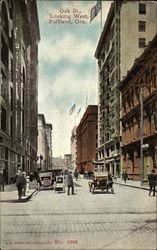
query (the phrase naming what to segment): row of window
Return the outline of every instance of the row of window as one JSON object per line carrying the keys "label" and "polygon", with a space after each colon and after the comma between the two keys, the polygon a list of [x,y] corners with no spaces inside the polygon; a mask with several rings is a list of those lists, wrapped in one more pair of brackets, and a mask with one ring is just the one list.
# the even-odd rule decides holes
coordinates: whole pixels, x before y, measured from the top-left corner
{"label": "row of window", "polygon": [[[139,14],[144,15],[146,14],[146,4],[140,3],[139,4]],[[145,32],[146,30],[146,22],[144,21],[139,21],[139,32]],[[146,46],[146,39],[144,38],[139,38],[139,48],[145,48]]]}
{"label": "row of window", "polygon": [[[132,120],[125,122],[122,123],[123,131],[124,132],[126,132],[128,130],[132,131],[135,127],[138,128],[140,127],[140,119],[139,117],[134,119],[132,117]],[[151,114],[150,114],[146,117],[150,124],[156,124],[156,117],[154,113],[153,113]]]}

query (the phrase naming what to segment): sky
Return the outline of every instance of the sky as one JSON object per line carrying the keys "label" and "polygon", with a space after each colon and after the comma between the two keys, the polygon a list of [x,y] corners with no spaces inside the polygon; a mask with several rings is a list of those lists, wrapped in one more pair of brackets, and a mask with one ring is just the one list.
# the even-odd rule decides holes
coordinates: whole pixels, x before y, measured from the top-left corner
{"label": "sky", "polygon": [[[44,114],[46,123],[51,123],[53,128],[52,133],[52,138],[53,156],[56,157],[71,153],[70,146],[70,142],[71,132],[74,126],[78,125],[86,109],[86,105],[94,105],[98,103],[98,92],[97,94],[98,84],[97,60],[94,56],[101,33],[111,2],[112,1],[102,1],[102,28],[101,25],[101,10],[90,24],[90,10],[96,3],[96,1],[65,1],[43,0],[37,0],[40,33],[41,39],[39,43],[38,86],[38,113]],[[77,105],[74,113],[69,116],[69,111],[73,104]],[[81,112],[77,116],[77,112],[81,107]]]}

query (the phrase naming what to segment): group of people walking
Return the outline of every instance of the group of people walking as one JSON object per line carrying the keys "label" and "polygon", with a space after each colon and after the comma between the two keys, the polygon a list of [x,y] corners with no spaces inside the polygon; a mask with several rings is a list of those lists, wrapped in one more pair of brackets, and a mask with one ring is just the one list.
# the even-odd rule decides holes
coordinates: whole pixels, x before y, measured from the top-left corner
{"label": "group of people walking", "polygon": [[[19,167],[17,172],[14,178],[14,184],[15,182],[17,187],[18,193],[18,199],[20,200],[23,194],[25,197],[26,193],[26,173],[21,171],[23,170]],[[155,196],[155,191],[157,180],[157,174],[155,173],[155,169],[153,169],[149,175],[148,178],[150,190],[149,191],[149,197],[153,191],[153,196]],[[67,177],[67,195],[70,195],[70,191],[71,189],[71,194],[74,195],[74,184],[73,179],[72,172],[69,171]],[[126,182],[127,178],[128,180],[128,175],[126,170],[125,169],[122,173],[122,178],[126,184]],[[76,179],[76,174],[75,177]],[[112,182],[113,184],[113,179]]]}

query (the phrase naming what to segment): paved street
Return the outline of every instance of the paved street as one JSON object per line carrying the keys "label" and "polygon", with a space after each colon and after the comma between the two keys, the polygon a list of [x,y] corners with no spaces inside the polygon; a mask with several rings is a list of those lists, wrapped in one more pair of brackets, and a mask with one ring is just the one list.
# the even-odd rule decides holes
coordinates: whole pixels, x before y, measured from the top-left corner
{"label": "paved street", "polygon": [[48,191],[41,191],[35,195],[27,203],[17,203],[1,202],[1,249],[78,249],[135,249],[142,249],[147,250],[156,249],[156,197],[148,197],[148,190],[143,190],[114,184],[115,190],[115,194],[99,193],[93,194],[88,191],[88,180],[79,180],[75,189],[75,195],[68,196],[64,193],[56,193],[52,190]]}

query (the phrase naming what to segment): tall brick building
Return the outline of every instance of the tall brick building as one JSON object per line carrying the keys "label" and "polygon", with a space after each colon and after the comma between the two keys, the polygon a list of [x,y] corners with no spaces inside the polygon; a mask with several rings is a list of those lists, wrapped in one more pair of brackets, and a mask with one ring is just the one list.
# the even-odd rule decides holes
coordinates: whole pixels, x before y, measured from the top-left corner
{"label": "tall brick building", "polygon": [[122,124],[122,143],[121,147],[122,151],[122,169],[126,169],[129,175],[129,178],[136,180],[140,180],[140,167],[141,149],[140,145],[141,131],[140,127],[141,113],[141,87],[143,90],[143,96],[142,100],[143,106],[143,137],[143,145],[147,147],[143,147],[143,158],[144,180],[147,180],[147,176],[153,168],[157,167],[157,34],[145,50],[141,56],[137,59],[125,78],[120,85],[120,89],[122,93],[122,116],[121,120]]}
{"label": "tall brick building", "polygon": [[98,109],[97,105],[89,105],[86,110],[77,128],[76,134],[77,136],[77,167],[79,172],[89,172],[94,170],[92,161],[97,159],[96,155],[97,141],[97,117]]}

